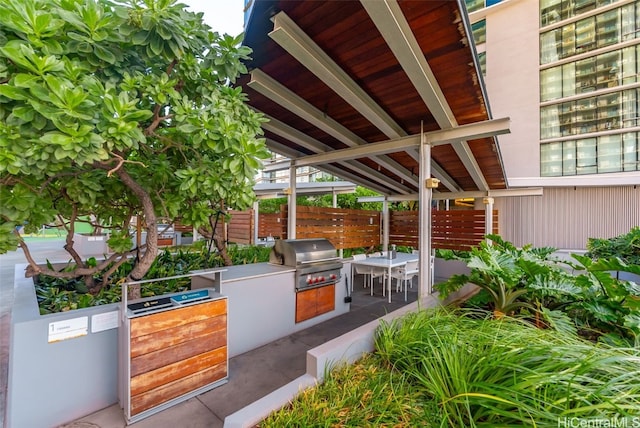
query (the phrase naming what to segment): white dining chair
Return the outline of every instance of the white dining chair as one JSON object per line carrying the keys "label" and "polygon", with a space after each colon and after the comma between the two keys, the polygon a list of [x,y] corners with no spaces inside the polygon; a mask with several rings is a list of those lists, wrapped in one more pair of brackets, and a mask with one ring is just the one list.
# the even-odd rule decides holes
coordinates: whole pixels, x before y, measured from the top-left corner
{"label": "white dining chair", "polygon": [[[359,265],[354,263],[353,266],[354,273],[358,274],[363,275],[363,287],[368,287],[371,281],[371,277],[370,279],[372,268],[368,266]],[[356,254],[352,256],[354,262],[365,260],[368,256],[365,254]],[[353,290],[353,283],[352,288]]]}
{"label": "white dining chair", "polygon": [[391,277],[396,279],[396,292],[397,292],[403,289],[404,293],[405,301],[407,301],[407,283],[412,284],[413,278],[418,275],[419,271],[419,261],[410,261],[403,266],[398,268],[392,269]]}
{"label": "white dining chair", "polygon": [[371,267],[370,275],[371,295],[372,297],[373,295],[373,282],[374,278],[380,280],[377,282],[382,283],[383,295],[384,297],[386,294],[386,290],[384,286],[385,279],[387,274],[387,269],[379,267]]}

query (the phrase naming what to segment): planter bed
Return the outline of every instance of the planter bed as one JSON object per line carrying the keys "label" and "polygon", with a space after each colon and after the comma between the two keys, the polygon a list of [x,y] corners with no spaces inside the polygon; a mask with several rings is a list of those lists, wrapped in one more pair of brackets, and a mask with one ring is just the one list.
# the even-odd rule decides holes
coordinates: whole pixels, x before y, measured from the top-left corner
{"label": "planter bed", "polygon": [[40,316],[32,279],[23,277],[26,265],[15,265],[14,300],[11,325],[7,409],[7,427],[38,427],[57,426],[117,402],[117,367],[118,363],[117,326],[120,304],[111,304]]}

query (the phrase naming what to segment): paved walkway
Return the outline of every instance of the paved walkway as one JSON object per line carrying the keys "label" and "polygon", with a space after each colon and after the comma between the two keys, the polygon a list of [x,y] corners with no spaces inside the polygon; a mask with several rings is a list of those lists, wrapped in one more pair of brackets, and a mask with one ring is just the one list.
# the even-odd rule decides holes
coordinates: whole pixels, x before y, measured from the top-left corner
{"label": "paved walkway", "polygon": [[[213,390],[200,395],[138,422],[132,426],[143,428],[222,427],[225,417],[284,385],[304,374],[306,370],[306,351],[397,309],[406,304],[399,293],[391,305],[379,294],[372,297],[362,288],[361,281],[356,283],[350,312],[233,358],[229,362],[229,382]],[[0,256],[0,283],[1,319],[1,363],[0,384],[2,388],[0,398],[0,426],[4,426],[5,414],[8,359],[8,338],[11,304],[13,297],[13,271],[15,263],[25,263],[24,256],[21,250]],[[126,426],[122,410],[117,404],[64,426],[68,428],[122,428]],[[63,240],[52,240],[36,242],[29,246],[37,260],[64,261]],[[415,285],[407,300],[414,301],[417,297]]]}

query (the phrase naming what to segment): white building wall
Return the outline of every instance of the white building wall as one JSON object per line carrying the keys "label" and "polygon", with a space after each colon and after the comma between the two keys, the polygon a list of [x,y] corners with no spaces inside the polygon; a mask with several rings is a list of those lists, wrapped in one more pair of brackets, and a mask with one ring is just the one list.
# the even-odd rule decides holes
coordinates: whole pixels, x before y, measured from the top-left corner
{"label": "white building wall", "polygon": [[485,82],[493,118],[509,117],[511,133],[498,138],[507,178],[540,176],[539,135],[539,41],[539,6],[537,0],[507,0],[470,16],[472,22],[481,14],[486,14],[486,75]]}
{"label": "white building wall", "polygon": [[486,42],[478,47],[478,51],[486,53],[486,70],[485,83],[493,118],[511,117],[511,134],[499,136],[498,140],[509,187],[552,186],[562,186],[565,180],[567,186],[591,186],[640,184],[640,171],[619,173],[583,175],[560,177],[540,177],[540,111],[539,80],[540,68],[539,53],[540,49],[539,0],[505,0],[495,5],[470,14],[471,23],[486,19]]}
{"label": "white building wall", "polygon": [[540,164],[539,29],[539,0],[504,0],[500,3],[469,15],[472,23],[486,18],[486,42],[477,50],[486,52],[486,71],[485,82],[493,118],[511,117],[511,133],[498,138],[509,187],[543,187],[543,196],[500,198],[495,199],[495,207],[499,212],[499,228],[501,236],[517,245],[551,246],[561,249],[585,249],[589,237],[607,238],[628,232],[632,227],[640,226],[640,172],[634,172],[564,177],[540,177]]}
{"label": "white building wall", "polygon": [[494,207],[499,211],[499,232],[503,238],[518,246],[530,244],[536,247],[549,246],[561,249],[586,249],[587,238],[609,238],[628,232],[632,227],[640,225],[640,185],[634,186],[545,188],[543,196],[496,198]]}

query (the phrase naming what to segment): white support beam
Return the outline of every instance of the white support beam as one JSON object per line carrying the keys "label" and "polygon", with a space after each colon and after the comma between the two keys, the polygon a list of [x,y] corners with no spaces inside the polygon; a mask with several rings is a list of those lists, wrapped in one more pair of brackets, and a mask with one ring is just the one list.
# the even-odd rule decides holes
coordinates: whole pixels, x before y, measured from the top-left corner
{"label": "white support beam", "polygon": [[534,196],[543,196],[543,188],[512,188],[510,189],[502,189],[490,190],[485,192],[479,191],[456,192],[448,193],[437,193],[432,197],[436,200],[462,199],[492,197],[494,198],[509,197]]}
{"label": "white support beam", "polygon": [[457,124],[455,117],[411,29],[398,3],[394,0],[361,0],[361,3],[378,29],[388,45],[436,121],[441,128],[451,128]]}
{"label": "white support beam", "polygon": [[271,101],[285,108],[350,147],[366,144],[365,141],[317,108],[259,69],[253,69],[250,74],[251,78],[247,86],[266,97]]}
{"label": "white support beam", "polygon": [[[292,142],[311,151],[318,153],[331,153],[332,148],[292,127],[265,114],[265,117],[270,120],[262,125],[263,128]],[[371,177],[372,181],[376,180],[397,193],[404,194],[410,193],[409,189],[396,182],[385,175],[358,162],[352,161],[350,158],[349,162],[341,160],[331,161],[342,165],[354,171],[361,173],[366,176]],[[301,167],[311,165],[305,164],[305,159],[310,156],[302,157],[296,156],[296,166]],[[314,166],[320,167],[319,164]],[[348,178],[351,182],[353,179]]]}
{"label": "white support beam", "polygon": [[[301,153],[290,147],[269,138],[265,138],[267,147],[272,151],[293,160],[301,156]],[[290,169],[288,165],[286,169]]]}
{"label": "white support beam", "polygon": [[[251,71],[251,80],[247,85],[257,92],[261,94],[315,126],[349,147],[365,146],[367,142],[345,127],[324,113],[259,69]],[[387,156],[373,156],[370,158],[381,166],[411,185],[417,188],[417,178],[405,167]]]}
{"label": "white support beam", "polygon": [[296,239],[297,209],[296,168],[295,161],[292,161],[290,167],[289,178],[288,201],[288,224],[287,239]]}
{"label": "white support beam", "polygon": [[397,139],[374,143],[367,144],[366,146],[361,146],[343,149],[321,154],[308,156],[300,160],[305,166],[316,165],[328,162],[333,162],[340,160],[355,159],[402,151],[402,148],[414,146],[418,146],[420,137],[418,134]]}
{"label": "white support beam", "polygon": [[382,214],[383,231],[382,248],[383,251],[389,251],[389,235],[390,219],[389,206],[388,202],[385,197],[383,201]]}
{"label": "white support beam", "polygon": [[[359,176],[351,173],[342,168],[331,165],[322,165],[320,169],[329,173],[365,187],[384,195],[389,194],[389,189],[381,185],[380,183],[366,180]],[[267,143],[271,150],[288,157],[291,159],[296,159],[300,154],[291,149],[291,148],[273,140],[267,139]]]}
{"label": "white support beam", "polygon": [[[446,129],[457,127],[457,121],[415,37],[409,24],[396,0],[360,0],[363,6],[378,29],[417,91],[440,127]],[[481,191],[490,189],[485,178],[466,141],[453,142],[452,146],[476,185]]]}
{"label": "white support beam", "polygon": [[259,204],[257,199],[256,199],[253,204],[253,217],[254,224],[253,237],[253,241],[254,245],[257,245],[259,237]]}
{"label": "white support beam", "polygon": [[[454,179],[432,158],[431,161],[431,173],[434,177],[439,179],[443,185],[450,191],[454,192],[462,190],[458,185]],[[419,164],[420,160],[419,152],[417,148],[413,148],[406,151],[407,154]]]}
{"label": "white support beam", "polygon": [[453,128],[427,132],[425,134],[426,141],[433,146],[489,137],[510,133],[510,118],[506,117],[504,118],[494,119],[462,125]]}
{"label": "white support beam", "polygon": [[440,180],[440,181],[449,191],[454,192],[460,191],[462,190],[457,184],[453,178],[448,174],[446,172],[441,166],[432,159],[431,166],[431,174],[436,178]]}
{"label": "white support beam", "polygon": [[290,166],[290,161],[291,160],[287,159],[286,160],[282,160],[275,162],[267,163],[264,165],[262,170],[265,172],[273,172],[285,170],[288,170]]}
{"label": "white support beam", "polygon": [[[419,146],[420,140],[420,134],[384,141],[356,147],[343,149],[316,155],[311,155],[299,160],[299,166],[317,165],[329,162],[335,162],[341,160],[355,159],[364,157],[401,151],[400,148],[415,147]],[[473,139],[502,134],[509,132],[509,121],[508,117],[469,124],[450,129],[428,132],[424,134],[428,145],[434,146],[445,144],[466,139]]]}
{"label": "white support beam", "polygon": [[466,141],[452,142],[452,147],[460,159],[476,185],[481,190],[489,190],[490,188],[470,148]]}
{"label": "white support beam", "polygon": [[395,138],[405,135],[404,130],[360,87],[284,12],[280,12],[272,18],[275,28],[268,34],[273,40],[314,74],[336,93],[342,97],[374,125],[390,138]]}
{"label": "white support beam", "polygon": [[421,157],[419,179],[420,183],[419,190],[419,268],[418,302],[432,294],[432,276],[431,250],[432,242],[431,238],[432,226],[431,213],[432,189],[426,184],[431,175],[430,168],[431,147],[422,137],[420,147],[420,155]]}
{"label": "white support beam", "polygon": [[[432,196],[432,200],[447,200],[458,199],[481,198],[490,197],[494,198],[532,196],[543,196],[543,188],[512,188],[510,189],[500,189],[485,191],[449,192],[434,192]],[[359,197],[357,202],[381,202],[386,199],[391,202],[408,201],[415,201],[419,200],[419,194],[411,194],[407,195],[394,195],[386,197]]]}
{"label": "white support beam", "polygon": [[485,206],[485,235],[493,233],[493,214],[494,198],[490,197],[483,198],[483,203]]}

